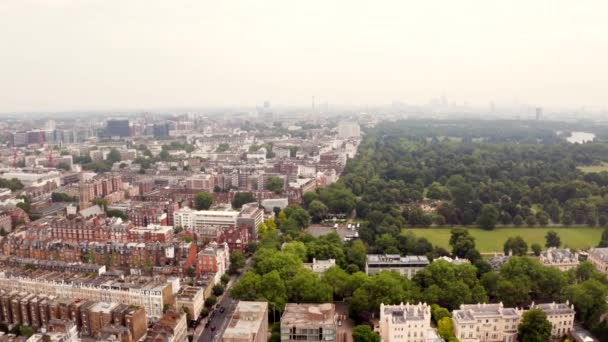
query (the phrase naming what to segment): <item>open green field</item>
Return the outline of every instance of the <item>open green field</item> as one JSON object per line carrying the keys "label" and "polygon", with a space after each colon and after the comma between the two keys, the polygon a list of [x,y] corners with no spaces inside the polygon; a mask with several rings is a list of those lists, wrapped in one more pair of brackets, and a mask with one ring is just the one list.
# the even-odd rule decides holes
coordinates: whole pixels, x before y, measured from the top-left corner
{"label": "open green field", "polygon": [[579,166],[578,169],[585,173],[589,173],[593,172],[598,173],[604,171],[608,171],[608,163],[605,163],[605,162],[600,165],[590,166]]}
{"label": "open green field", "polygon": [[[556,227],[541,227],[527,228],[522,227],[520,228],[497,228],[491,231],[488,231],[477,228],[468,228],[471,234],[475,237],[477,249],[482,253],[495,252],[502,252],[504,243],[509,237],[513,237],[518,235],[522,236],[527,243],[529,247],[534,243],[538,243],[544,248],[546,231],[555,230],[561,238],[562,247],[569,247],[579,249],[587,248],[596,246],[599,242],[603,228],[575,227],[560,228]],[[405,228],[403,232],[411,231],[418,237],[425,237],[434,245],[450,250],[449,242],[450,234],[450,228]]]}

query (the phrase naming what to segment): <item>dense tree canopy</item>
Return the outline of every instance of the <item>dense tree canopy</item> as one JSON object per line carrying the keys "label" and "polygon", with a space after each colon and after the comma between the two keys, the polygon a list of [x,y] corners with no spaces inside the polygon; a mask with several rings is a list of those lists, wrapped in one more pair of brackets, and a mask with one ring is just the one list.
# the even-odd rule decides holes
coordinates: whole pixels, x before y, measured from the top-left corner
{"label": "dense tree canopy", "polygon": [[525,312],[522,317],[521,322],[518,327],[518,341],[525,342],[544,342],[550,340],[552,327],[551,322],[548,321],[547,316],[541,309],[532,309]]}
{"label": "dense tree canopy", "polygon": [[213,195],[206,192],[200,192],[195,195],[194,200],[194,205],[197,210],[208,210],[211,206],[213,203],[214,199]]}
{"label": "dense tree canopy", "polygon": [[234,197],[231,203],[233,208],[238,209],[239,209],[245,204],[250,203],[258,201],[257,200],[251,192],[237,192],[234,196]]}

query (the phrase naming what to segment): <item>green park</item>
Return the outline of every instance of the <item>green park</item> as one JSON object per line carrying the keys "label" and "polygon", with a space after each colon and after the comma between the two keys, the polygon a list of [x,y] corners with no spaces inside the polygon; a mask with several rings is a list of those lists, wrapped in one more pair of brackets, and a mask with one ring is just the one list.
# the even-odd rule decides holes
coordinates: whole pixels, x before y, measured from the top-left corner
{"label": "green park", "polygon": [[[468,228],[471,235],[475,237],[476,245],[481,253],[502,252],[505,241],[510,237],[520,236],[527,242],[528,246],[537,243],[544,247],[546,233],[550,230],[556,231],[560,236],[562,243],[562,247],[574,248],[579,250],[597,246],[604,228],[581,227],[521,227],[517,228],[513,227],[507,228],[497,228],[493,230],[485,230],[478,228]],[[406,228],[402,232],[412,232],[418,237],[425,238],[434,245],[440,247],[450,250],[449,241],[451,228],[447,227],[439,228]]]}

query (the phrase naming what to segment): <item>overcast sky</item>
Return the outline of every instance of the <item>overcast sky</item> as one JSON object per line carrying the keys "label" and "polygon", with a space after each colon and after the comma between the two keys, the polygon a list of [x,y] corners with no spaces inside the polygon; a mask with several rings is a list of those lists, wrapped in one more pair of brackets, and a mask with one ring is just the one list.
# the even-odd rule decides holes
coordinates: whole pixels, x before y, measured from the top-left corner
{"label": "overcast sky", "polygon": [[378,1],[334,0],[164,0],[0,0],[0,112],[99,109],[128,109],[195,106],[253,106],[267,100],[279,105],[302,105],[310,103],[312,95],[331,104],[387,104],[394,100],[425,104],[430,98],[446,94],[449,100],[482,105],[512,101],[548,107],[581,106],[604,108],[608,103],[608,1],[510,0]]}

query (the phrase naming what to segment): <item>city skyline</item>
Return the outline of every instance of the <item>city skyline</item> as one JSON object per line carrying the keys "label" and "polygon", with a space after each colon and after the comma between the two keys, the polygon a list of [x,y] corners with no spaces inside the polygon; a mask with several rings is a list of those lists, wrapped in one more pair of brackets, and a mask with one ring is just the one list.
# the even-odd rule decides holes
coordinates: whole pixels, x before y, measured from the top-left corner
{"label": "city skyline", "polygon": [[491,103],[523,103],[546,108],[586,108],[599,111],[606,109],[603,81],[608,79],[608,68],[604,65],[608,52],[608,24],[602,18],[608,7],[601,1],[586,2],[584,6],[562,1],[513,2],[494,4],[473,1],[445,2],[385,2],[381,6],[359,2],[331,2],[311,1],[295,4],[273,1],[261,3],[205,1],[164,4],[156,1],[28,1],[6,1],[0,4],[0,37],[5,45],[0,67],[0,113],[99,110],[136,110],[162,108],[253,107],[268,99],[276,106],[310,106],[312,96],[332,104],[349,106],[386,105],[396,101],[422,105],[443,92],[459,105],[465,102],[483,107]]}

